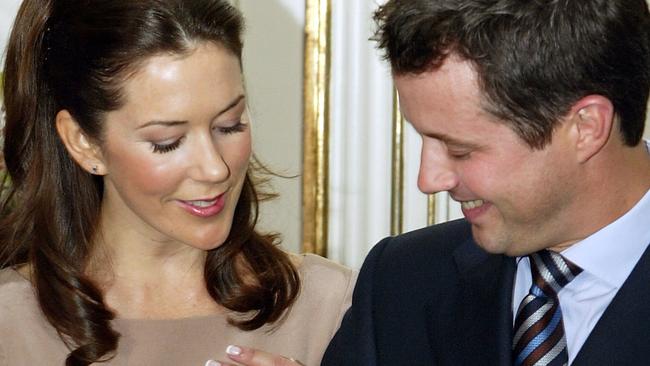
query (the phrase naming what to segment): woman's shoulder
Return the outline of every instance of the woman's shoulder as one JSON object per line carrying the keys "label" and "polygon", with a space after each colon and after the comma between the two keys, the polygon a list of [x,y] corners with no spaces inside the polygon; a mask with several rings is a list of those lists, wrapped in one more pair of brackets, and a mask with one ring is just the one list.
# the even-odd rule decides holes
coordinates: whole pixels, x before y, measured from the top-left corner
{"label": "woman's shoulder", "polygon": [[324,284],[329,284],[333,287],[338,287],[343,284],[352,282],[356,279],[357,271],[318,255],[308,254],[293,255],[298,258],[298,269],[302,276],[303,282],[315,282]]}
{"label": "woman's shoulder", "polygon": [[31,283],[16,270],[12,268],[5,268],[0,271],[0,320],[5,321],[12,318],[18,312],[28,311],[35,300],[34,293]]}
{"label": "woman's shoulder", "polygon": [[24,324],[25,320],[33,317],[35,312],[37,315],[39,312],[33,288],[30,282],[17,271],[12,268],[5,268],[0,271],[0,338],[7,331],[12,332]]}
{"label": "woman's shoulder", "polygon": [[[308,365],[319,364],[326,347],[338,328],[346,311],[350,306],[357,275],[357,271],[351,269],[325,258],[312,254],[304,254],[300,255],[292,255],[300,275],[301,283],[300,293],[287,316],[283,321],[282,327],[286,333],[297,339],[303,339],[298,341],[304,349],[309,349],[315,356]],[[304,361],[308,358],[297,358]]]}
{"label": "woman's shoulder", "polygon": [[293,255],[299,262],[297,266],[301,277],[301,299],[309,302],[326,303],[330,303],[330,305],[337,305],[343,308],[347,308],[349,304],[356,280],[358,272],[354,270],[330,260],[314,254]]}
{"label": "woman's shoulder", "polygon": [[31,289],[32,289],[31,283],[20,273],[15,268],[8,268],[0,269],[0,299],[4,299],[8,295],[12,295],[8,298],[14,298],[16,294],[23,293],[32,293]]}
{"label": "woman's shoulder", "polygon": [[0,361],[3,357],[7,365],[62,364],[64,359],[68,352],[64,344],[60,339],[56,331],[47,321],[39,308],[34,289],[31,283],[24,275],[12,268],[0,269]]}

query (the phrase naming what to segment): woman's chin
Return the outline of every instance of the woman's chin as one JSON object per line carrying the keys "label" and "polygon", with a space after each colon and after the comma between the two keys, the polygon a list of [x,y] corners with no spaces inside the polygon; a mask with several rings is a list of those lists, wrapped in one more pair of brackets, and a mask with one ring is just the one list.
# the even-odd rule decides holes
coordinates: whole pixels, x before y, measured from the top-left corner
{"label": "woman's chin", "polygon": [[226,237],[216,239],[213,235],[211,238],[202,240],[198,239],[188,242],[188,245],[192,246],[192,247],[206,251],[217,249],[225,243]]}

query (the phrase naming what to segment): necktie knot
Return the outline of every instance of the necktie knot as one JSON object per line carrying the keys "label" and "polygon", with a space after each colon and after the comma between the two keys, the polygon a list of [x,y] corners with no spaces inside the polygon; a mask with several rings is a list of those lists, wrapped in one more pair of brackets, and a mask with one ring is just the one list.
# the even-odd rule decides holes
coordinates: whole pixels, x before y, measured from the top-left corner
{"label": "necktie knot", "polygon": [[559,254],[553,251],[547,250],[544,250],[534,253],[529,256],[531,265],[531,269],[533,281],[533,285],[531,288],[531,294],[542,297],[542,293],[547,296],[552,297],[556,297],[560,290],[575,278],[578,274],[582,273],[582,269]]}

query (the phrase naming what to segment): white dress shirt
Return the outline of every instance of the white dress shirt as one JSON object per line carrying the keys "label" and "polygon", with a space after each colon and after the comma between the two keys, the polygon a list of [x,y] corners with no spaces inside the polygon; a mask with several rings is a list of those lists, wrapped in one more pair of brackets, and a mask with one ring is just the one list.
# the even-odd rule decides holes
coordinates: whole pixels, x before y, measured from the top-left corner
{"label": "white dress shirt", "polygon": [[[620,218],[583,240],[572,245],[560,254],[583,269],[583,272],[561,290],[558,295],[562,312],[567,344],[567,349],[570,363],[574,360],[583,344],[606,309],[631,272],[650,243],[650,191],[648,191],[636,205]],[[519,257],[518,261],[513,296],[513,324],[519,304],[528,293],[532,283],[529,257]]]}

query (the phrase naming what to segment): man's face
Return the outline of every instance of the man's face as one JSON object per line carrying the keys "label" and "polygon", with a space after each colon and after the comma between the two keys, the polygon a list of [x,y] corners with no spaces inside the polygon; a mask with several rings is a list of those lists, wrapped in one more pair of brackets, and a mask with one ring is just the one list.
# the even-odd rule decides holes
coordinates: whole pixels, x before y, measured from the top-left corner
{"label": "man's face", "polygon": [[571,232],[579,203],[575,202],[576,183],[575,162],[571,159],[569,139],[562,123],[554,133],[553,142],[541,150],[533,150],[505,124],[483,110],[483,103],[474,70],[470,63],[450,56],[439,69],[415,75],[409,74],[395,76],[395,82],[399,93],[402,112],[422,137],[421,163],[418,180],[419,189],[425,193],[448,191],[453,199],[461,203],[463,213],[472,226],[473,235],[478,244],[489,252],[522,255],[544,248],[560,248],[573,239]]}

